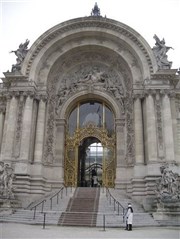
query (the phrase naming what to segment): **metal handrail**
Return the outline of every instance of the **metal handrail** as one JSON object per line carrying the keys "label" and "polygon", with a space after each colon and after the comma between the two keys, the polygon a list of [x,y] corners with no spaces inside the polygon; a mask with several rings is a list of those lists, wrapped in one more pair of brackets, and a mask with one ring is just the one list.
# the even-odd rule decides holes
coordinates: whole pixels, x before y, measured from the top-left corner
{"label": "metal handrail", "polygon": [[[52,199],[57,196],[57,205],[59,202],[59,194],[61,191],[61,200],[62,198],[64,187],[61,188],[61,189],[48,199],[51,201],[50,206],[51,211],[52,209]],[[67,187],[66,189],[66,195],[67,193]]]}
{"label": "metal handrail", "polygon": [[123,223],[124,221],[125,213],[125,209],[119,201],[113,197],[108,188],[106,186],[106,196],[107,198],[109,193],[110,199],[110,205],[111,203],[111,197],[113,199],[114,205],[114,212],[116,209],[116,203],[118,206],[118,216],[119,214],[119,208],[120,206],[123,210]]}
{"label": "metal handrail", "polygon": [[[43,213],[44,207],[44,203],[48,200],[44,199],[38,203],[31,208],[32,211],[34,208],[34,212],[33,219],[35,219],[36,215],[36,210],[38,206],[42,204],[41,213]],[[51,201],[50,204],[50,208],[52,211],[52,200],[56,195],[57,197],[57,205],[59,202],[59,194],[61,191],[61,199],[62,197],[64,187],[61,188],[61,189],[48,199]],[[67,187],[66,189],[66,196],[67,194]]]}
{"label": "metal handrail", "polygon": [[44,206],[44,202],[46,202],[46,199],[44,199],[31,208],[32,211],[34,208],[34,214],[33,219],[35,219],[36,215],[36,210],[37,206],[41,205],[42,203],[41,213],[43,213]]}

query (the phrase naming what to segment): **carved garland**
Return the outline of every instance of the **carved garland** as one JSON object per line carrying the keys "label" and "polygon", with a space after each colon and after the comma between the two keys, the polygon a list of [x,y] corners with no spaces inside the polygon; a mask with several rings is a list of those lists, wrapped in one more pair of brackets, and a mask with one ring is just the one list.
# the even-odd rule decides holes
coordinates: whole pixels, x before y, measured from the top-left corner
{"label": "carved garland", "polygon": [[156,113],[157,125],[156,123],[158,138],[158,153],[159,158],[163,159],[164,157],[164,142],[163,137],[162,120],[162,99],[159,94],[157,94],[155,100],[155,107]]}
{"label": "carved garland", "polygon": [[22,130],[22,121],[23,117],[24,103],[24,97],[22,96],[20,96],[18,107],[17,114],[17,118],[16,127],[15,138],[14,151],[13,149],[14,155],[14,157],[17,158],[19,157],[20,149],[21,136]]}

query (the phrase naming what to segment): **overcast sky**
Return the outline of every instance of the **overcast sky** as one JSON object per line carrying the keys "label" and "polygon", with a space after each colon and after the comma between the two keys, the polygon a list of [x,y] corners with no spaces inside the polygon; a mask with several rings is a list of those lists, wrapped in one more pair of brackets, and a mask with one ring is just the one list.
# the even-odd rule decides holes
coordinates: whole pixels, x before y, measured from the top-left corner
{"label": "overcast sky", "polygon": [[142,35],[152,48],[155,43],[153,36],[155,33],[161,40],[164,36],[166,43],[166,45],[174,48],[174,50],[169,50],[168,55],[168,60],[173,62],[172,68],[180,68],[180,62],[180,0],[0,0],[0,77],[4,76],[2,72],[6,72],[7,70],[11,70],[11,66],[16,63],[16,57],[14,53],[8,53],[12,50],[16,50],[20,43],[24,43],[26,39],[30,40],[29,48],[36,39],[48,29],[64,21],[74,18],[89,16],[96,1],[101,11],[101,15],[121,22],[131,27]]}

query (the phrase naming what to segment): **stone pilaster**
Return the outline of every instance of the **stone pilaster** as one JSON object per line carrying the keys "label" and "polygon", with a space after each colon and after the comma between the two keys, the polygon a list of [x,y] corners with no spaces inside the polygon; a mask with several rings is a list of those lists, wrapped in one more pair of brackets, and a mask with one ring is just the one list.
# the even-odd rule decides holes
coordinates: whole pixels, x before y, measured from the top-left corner
{"label": "stone pilaster", "polygon": [[135,131],[135,163],[138,164],[144,164],[144,146],[143,133],[143,129],[142,112],[141,99],[138,97],[136,97],[134,103],[134,113]]}
{"label": "stone pilaster", "polygon": [[123,118],[121,119],[116,119],[116,144],[117,160],[117,166],[119,166],[123,164],[125,164],[125,152],[126,154],[125,149],[125,119]]}
{"label": "stone pilaster", "polygon": [[154,99],[152,95],[150,93],[146,98],[146,154],[148,162],[153,162],[157,161],[157,142],[156,125],[155,108],[154,103]]}
{"label": "stone pilaster", "polygon": [[22,133],[21,140],[20,157],[21,160],[28,161],[29,159],[29,154],[31,142],[31,131],[32,121],[33,103],[33,98],[28,95],[25,102],[23,117]]}
{"label": "stone pilaster", "polygon": [[0,150],[1,152],[1,147],[3,135],[4,121],[4,110],[0,109]]}
{"label": "stone pilaster", "polygon": [[6,116],[5,118],[5,122],[3,136],[3,140],[2,151],[1,156],[2,160],[11,160],[12,156],[14,140],[16,123],[17,109],[18,103],[18,99],[17,99],[14,94],[11,99],[8,99]]}
{"label": "stone pilaster", "polygon": [[173,125],[171,111],[171,106],[169,97],[166,93],[163,97],[163,115],[164,129],[164,133],[165,151],[166,161],[173,161],[175,160],[174,147],[173,127]]}
{"label": "stone pilaster", "polygon": [[41,99],[40,99],[39,103],[38,112],[37,121],[36,132],[35,143],[34,158],[34,162],[41,162],[42,164],[43,149],[44,137],[45,119],[46,108],[46,104],[45,100]]}
{"label": "stone pilaster", "polygon": [[[178,126],[178,119],[179,121],[178,117],[179,115],[180,117],[180,113],[178,116],[179,111],[178,106],[177,108],[178,104],[178,100],[176,103],[176,98],[175,98],[176,96],[174,92],[171,92],[170,97],[171,109],[172,119],[173,133],[174,141],[174,145],[175,161],[179,163],[180,163],[180,148],[178,151],[178,136],[179,132],[177,131],[179,131]],[[176,104],[177,102],[177,105]]]}
{"label": "stone pilaster", "polygon": [[55,162],[59,163],[62,167],[63,166],[64,160],[64,140],[65,136],[64,138],[65,130],[65,120],[63,119],[59,119],[57,120],[56,121],[56,137],[55,154]]}

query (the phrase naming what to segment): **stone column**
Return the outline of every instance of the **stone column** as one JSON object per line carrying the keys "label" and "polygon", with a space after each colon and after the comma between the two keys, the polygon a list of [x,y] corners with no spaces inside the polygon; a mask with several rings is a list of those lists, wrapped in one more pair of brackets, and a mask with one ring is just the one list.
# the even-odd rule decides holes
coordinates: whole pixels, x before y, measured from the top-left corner
{"label": "stone column", "polygon": [[42,99],[41,98],[39,102],[38,113],[37,119],[36,132],[35,142],[34,159],[34,163],[38,162],[42,162],[43,150],[44,136],[45,120],[46,106],[46,102]]}
{"label": "stone column", "polygon": [[1,155],[3,160],[11,160],[12,156],[13,148],[13,146],[15,134],[16,121],[17,111],[18,101],[16,97],[14,96],[10,99],[9,104],[9,108],[7,112],[5,126],[5,130],[3,133],[3,142],[2,155]]}
{"label": "stone column", "polygon": [[1,147],[3,135],[4,121],[4,110],[2,109],[0,109],[0,150],[1,152]]}
{"label": "stone column", "polygon": [[28,95],[25,102],[23,117],[22,133],[21,140],[20,157],[21,160],[28,161],[29,157],[29,154],[31,142],[31,130],[32,118],[33,102],[33,98]]}
{"label": "stone column", "polygon": [[117,166],[124,165],[125,163],[125,153],[126,155],[125,148],[125,119],[123,118],[121,119],[116,119],[116,144],[117,160]]}
{"label": "stone column", "polygon": [[171,106],[169,97],[166,93],[163,98],[163,114],[164,128],[164,132],[165,150],[166,160],[169,161],[173,161],[175,160],[174,147],[173,127],[173,125],[171,111]]}
{"label": "stone column", "polygon": [[141,99],[140,98],[136,98],[134,102],[134,113],[135,131],[135,156],[136,164],[144,164],[144,148],[143,131],[142,113]]}
{"label": "stone column", "polygon": [[180,148],[178,148],[178,138],[180,134],[179,127],[178,128],[179,121],[178,117],[180,118],[180,112],[178,116],[178,106],[177,108],[176,106],[176,96],[174,92],[171,92],[170,97],[171,110],[172,120],[173,131],[174,143],[174,147],[175,161],[178,163],[180,163]]}
{"label": "stone column", "polygon": [[156,124],[155,109],[153,96],[150,94],[149,94],[146,99],[146,154],[148,161],[149,162],[153,162],[157,161],[157,141],[156,128]]}
{"label": "stone column", "polygon": [[4,160],[5,147],[6,141],[6,135],[8,122],[8,118],[10,105],[11,97],[9,96],[7,96],[6,108],[5,115],[3,130],[2,140],[1,145],[1,155],[0,160]]}

